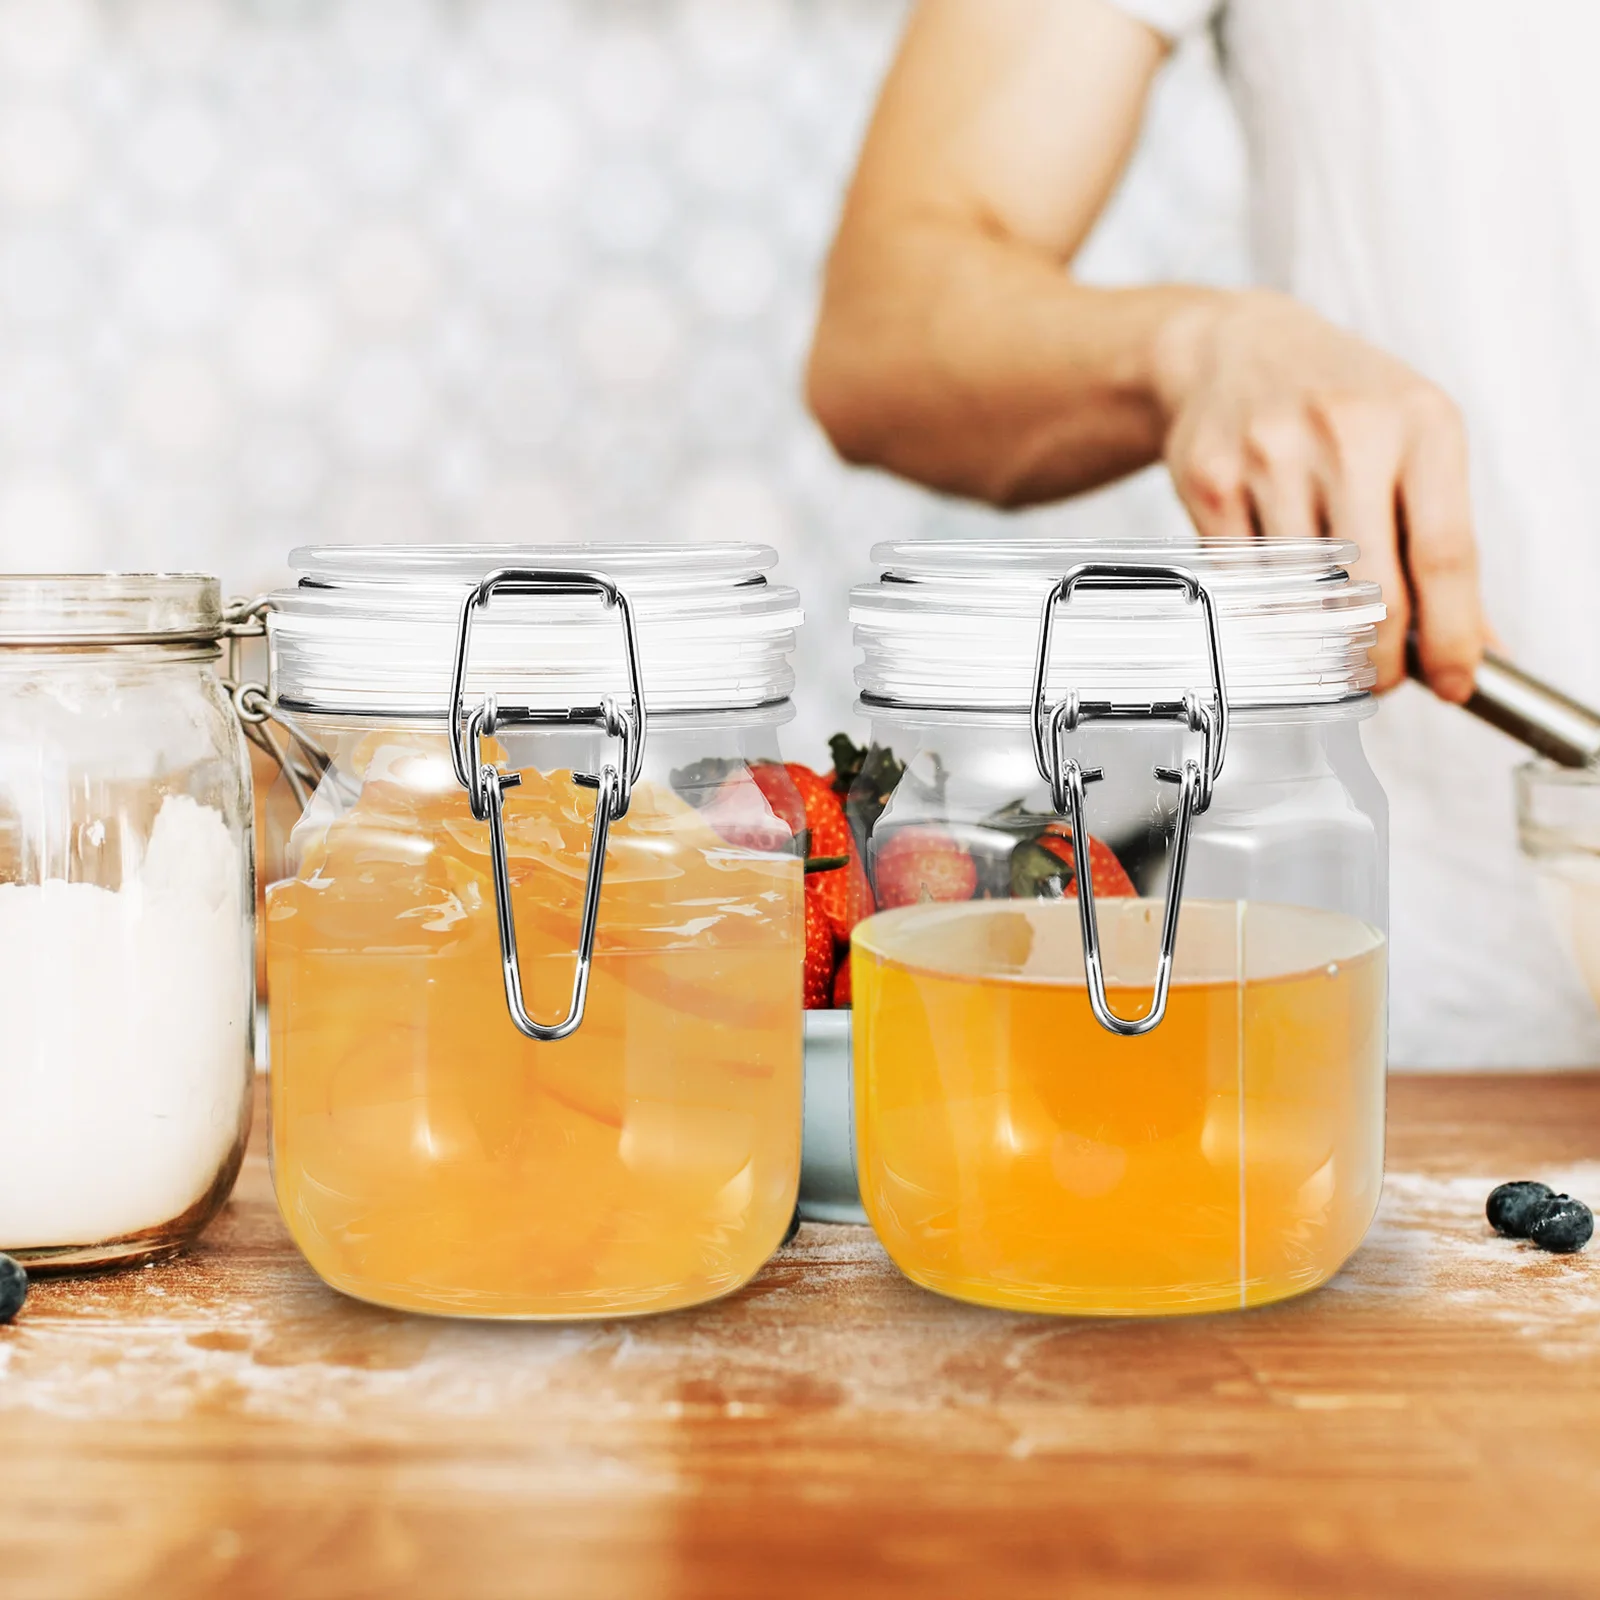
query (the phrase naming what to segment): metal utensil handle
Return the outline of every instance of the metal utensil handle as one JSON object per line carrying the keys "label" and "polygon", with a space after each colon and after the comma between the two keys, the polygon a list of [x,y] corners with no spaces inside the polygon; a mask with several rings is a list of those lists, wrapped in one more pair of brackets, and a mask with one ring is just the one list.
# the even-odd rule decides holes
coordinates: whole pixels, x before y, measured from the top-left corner
{"label": "metal utensil handle", "polygon": [[[449,705],[452,758],[458,780],[467,791],[475,818],[489,824],[491,862],[507,1009],[516,1028],[528,1038],[549,1043],[569,1037],[582,1024],[592,963],[609,828],[626,813],[642,766],[646,721],[634,612],[624,592],[600,573],[507,568],[489,575],[464,598],[460,615]],[[573,773],[573,783],[597,790],[571,998],[566,1014],[558,1023],[541,1024],[531,1016],[522,984],[504,817],[504,795],[522,781],[518,773],[504,773],[482,757],[482,741],[493,735],[501,714],[492,695],[468,713],[464,700],[473,618],[497,593],[595,595],[620,614],[632,703],[624,709],[608,696],[594,713],[573,709],[566,722],[599,726],[622,745],[618,763],[602,762],[597,773]]]}
{"label": "metal utensil handle", "polygon": [[[1474,692],[1464,706],[1468,712],[1557,763],[1570,768],[1588,767],[1600,759],[1600,715],[1493,653],[1485,653],[1474,678]],[[1408,652],[1408,666],[1413,677],[1422,677],[1414,645]]]}
{"label": "metal utensil handle", "polygon": [[[1056,810],[1070,817],[1074,851],[1074,870],[1088,994],[1094,1017],[1106,1030],[1125,1038],[1149,1033],[1162,1022],[1168,1003],[1192,820],[1208,808],[1225,760],[1229,721],[1226,687],[1216,610],[1208,589],[1192,572],[1180,567],[1085,562],[1067,573],[1046,597],[1042,612],[1034,678],[1032,732],[1037,768],[1050,788]],[[1157,779],[1181,785],[1164,909],[1158,962],[1149,1011],[1138,1019],[1121,1018],[1112,1010],[1107,997],[1092,880],[1091,843],[1085,817],[1085,789],[1104,774],[1065,757],[1065,734],[1089,720],[1178,721],[1202,735],[1202,760],[1185,759],[1181,770],[1154,768]],[[1046,699],[1057,609],[1080,588],[1128,591],[1171,590],[1200,605],[1205,625],[1212,698],[1207,706],[1191,691],[1175,702],[1118,703],[1084,701],[1075,689],[1052,707]]]}

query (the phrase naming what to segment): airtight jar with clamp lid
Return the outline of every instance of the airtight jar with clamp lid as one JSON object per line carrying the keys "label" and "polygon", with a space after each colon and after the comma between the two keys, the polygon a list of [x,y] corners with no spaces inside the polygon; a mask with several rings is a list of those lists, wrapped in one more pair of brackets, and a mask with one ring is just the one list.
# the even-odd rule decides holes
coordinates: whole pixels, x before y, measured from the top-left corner
{"label": "airtight jar with clamp lid", "polygon": [[863,705],[873,719],[873,746],[850,800],[881,913],[857,927],[853,954],[856,1135],[864,1205],[892,1258],[918,1283],[960,1298],[1023,1309],[1106,1315],[1165,1314],[1262,1304],[1324,1283],[1359,1244],[1377,1205],[1382,1169],[1386,999],[1386,807],[1358,737],[1374,676],[1367,653],[1383,608],[1375,587],[1348,578],[1348,545],[1256,541],[1186,548],[1035,543],[891,545],[875,551],[883,576],[854,594]]}
{"label": "airtight jar with clamp lid", "polygon": [[241,1163],[251,1107],[254,982],[250,788],[239,724],[218,666],[229,625],[215,579],[196,575],[0,576],[0,1123],[6,1146],[0,1165],[0,1246],[38,1271],[130,1264],[172,1254],[197,1235],[227,1198]]}
{"label": "airtight jar with clamp lid", "polygon": [[798,1190],[802,1101],[803,813],[778,759],[777,728],[788,716],[796,595],[768,578],[772,552],[750,546],[317,549],[295,553],[301,583],[270,601],[270,709],[313,792],[290,842],[291,878],[268,888],[272,1147],[277,1198],[293,1237],[323,1279],[347,1293],[394,1307],[471,1316],[578,1318],[668,1310],[717,1297],[748,1281],[785,1236]]}

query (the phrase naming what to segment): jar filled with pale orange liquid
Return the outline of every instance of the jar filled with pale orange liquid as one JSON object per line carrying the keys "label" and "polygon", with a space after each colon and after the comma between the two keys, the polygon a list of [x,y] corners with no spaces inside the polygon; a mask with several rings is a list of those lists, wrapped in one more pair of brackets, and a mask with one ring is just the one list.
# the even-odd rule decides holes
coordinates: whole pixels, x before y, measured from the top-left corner
{"label": "jar filled with pale orange liquid", "polygon": [[713,1299],[746,1283],[780,1243],[795,1211],[802,1110],[803,812],[782,778],[776,731],[788,714],[797,596],[771,580],[772,552],[757,547],[319,548],[295,553],[300,585],[271,598],[269,723],[307,803],[288,846],[291,876],[267,890],[273,1173],[280,1207],[297,1245],[328,1284],[362,1299],[410,1310],[474,1316],[574,1319],[661,1311]]}
{"label": "jar filled with pale orange liquid", "polygon": [[892,1259],[917,1283],[957,1298],[1016,1309],[1097,1315],[1161,1315],[1264,1304],[1325,1283],[1358,1247],[1381,1190],[1386,1056],[1386,804],[1359,742],[1374,677],[1368,654],[1383,609],[1377,587],[1349,578],[1354,548],[1333,542],[1236,542],[1187,547],[1040,542],[886,545],[874,552],[882,575],[853,594],[863,710],[873,718],[873,745],[850,801],[881,913],[858,926],[853,943],[855,1140],[864,1207]]}

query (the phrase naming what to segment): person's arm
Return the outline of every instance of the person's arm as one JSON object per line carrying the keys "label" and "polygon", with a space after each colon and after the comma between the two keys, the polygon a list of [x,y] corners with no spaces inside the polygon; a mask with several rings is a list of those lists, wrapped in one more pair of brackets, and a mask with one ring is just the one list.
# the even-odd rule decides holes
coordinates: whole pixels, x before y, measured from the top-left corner
{"label": "person's arm", "polygon": [[921,0],[882,95],[832,252],[807,385],[812,408],[842,455],[950,492],[1010,507],[1061,498],[1165,458],[1179,493],[1203,536],[1348,537],[1362,546],[1361,573],[1381,581],[1390,612],[1375,653],[1382,688],[1403,676],[1406,629],[1415,626],[1429,683],[1448,699],[1466,699],[1483,639],[1462,423],[1451,401],[1409,369],[1280,295],[1173,286],[1105,291],[1075,283],[1066,269],[1115,186],[1134,141],[1164,42],[1104,0]]}

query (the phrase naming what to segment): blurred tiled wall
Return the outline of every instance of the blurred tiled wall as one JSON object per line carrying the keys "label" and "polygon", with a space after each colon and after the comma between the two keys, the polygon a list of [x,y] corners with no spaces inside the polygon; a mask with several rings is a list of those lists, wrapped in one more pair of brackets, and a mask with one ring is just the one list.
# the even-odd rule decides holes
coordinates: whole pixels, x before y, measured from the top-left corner
{"label": "blurred tiled wall", "polygon": [[[747,538],[777,543],[810,608],[797,753],[822,757],[821,737],[848,715],[850,650],[843,595],[875,538],[980,531],[1000,520],[838,466],[799,406],[798,381],[819,261],[872,94],[907,7],[897,0],[0,0],[0,567],[219,569],[238,590],[277,580],[288,548],[312,540]],[[1197,48],[1168,72],[1136,170],[1083,264],[1100,277],[1237,276],[1241,269],[1237,143],[1209,59]],[[1171,526],[1173,505],[1153,478],[1042,520],[1090,531]]]}

